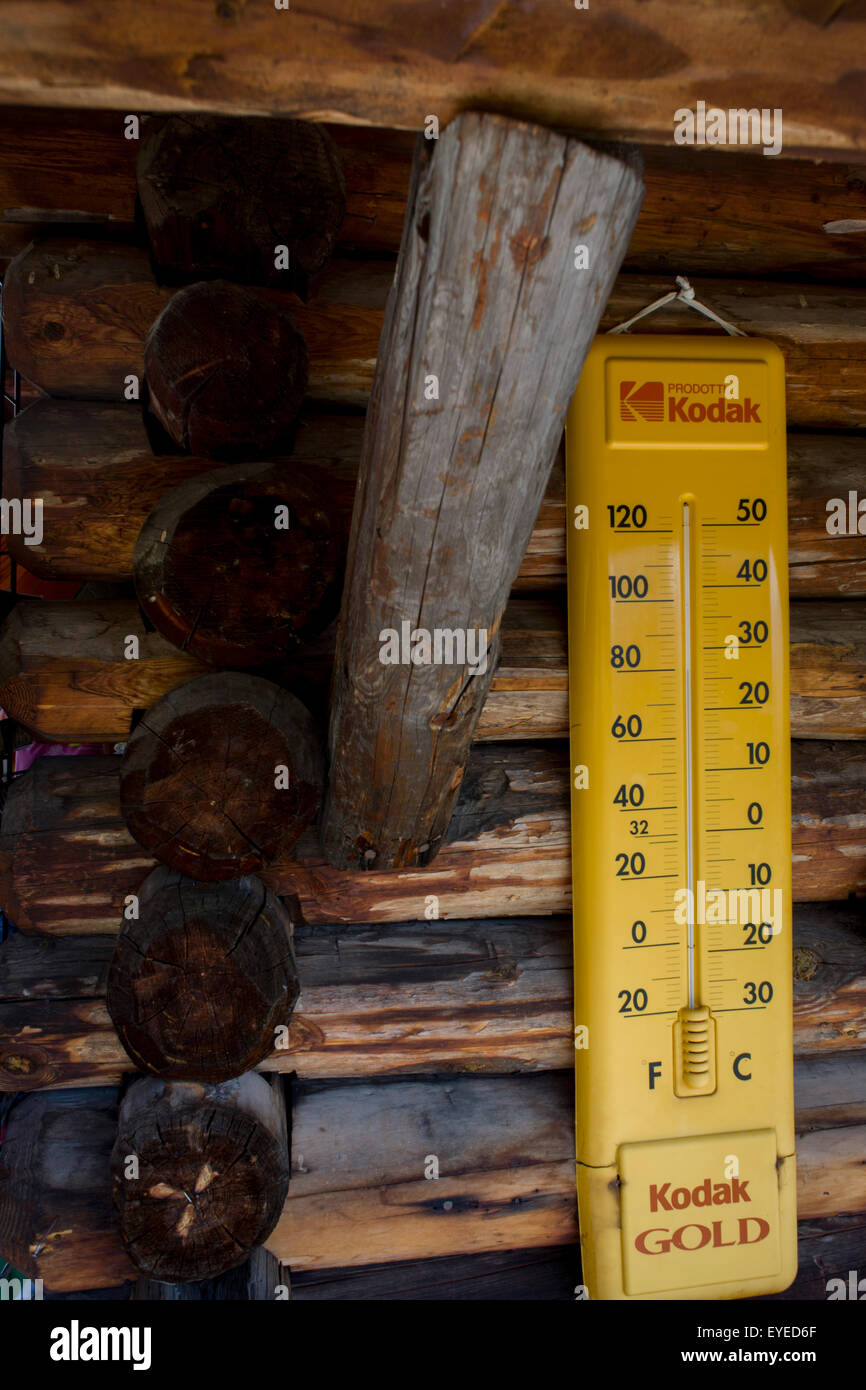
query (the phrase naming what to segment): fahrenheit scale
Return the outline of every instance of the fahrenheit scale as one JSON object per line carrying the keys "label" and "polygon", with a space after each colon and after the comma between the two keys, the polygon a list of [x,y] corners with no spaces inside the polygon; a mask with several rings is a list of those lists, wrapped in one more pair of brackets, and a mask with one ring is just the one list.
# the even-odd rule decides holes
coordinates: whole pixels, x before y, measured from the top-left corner
{"label": "fahrenheit scale", "polygon": [[755,339],[609,336],[597,339],[585,363],[566,429],[577,1107],[577,1182],[585,1283],[592,1298],[736,1298],[784,1289],[797,1272],[793,1099],[786,450],[783,358],[774,345]]}

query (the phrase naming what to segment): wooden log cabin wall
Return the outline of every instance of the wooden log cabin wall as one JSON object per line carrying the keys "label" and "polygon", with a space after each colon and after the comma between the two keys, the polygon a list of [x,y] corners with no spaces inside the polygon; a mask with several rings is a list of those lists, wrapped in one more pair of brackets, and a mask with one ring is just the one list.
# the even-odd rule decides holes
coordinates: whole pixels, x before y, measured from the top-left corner
{"label": "wooden log cabin wall", "polygon": [[[591,339],[669,289],[680,272],[723,317],[780,345],[787,365],[796,1111],[800,1274],[782,1298],[825,1299],[828,1280],[866,1261],[866,502],[866,185],[854,108],[834,106],[827,91],[845,65],[836,33],[819,30],[815,88],[796,152],[828,161],[670,147],[666,64],[656,64],[650,99],[594,126],[571,87],[540,84],[535,48],[485,116],[431,64],[439,139],[416,139],[425,117],[404,92],[355,94],[357,124],[338,124],[348,96],[295,73],[291,108],[266,87],[254,115],[233,58],[219,100],[164,86],[132,140],[121,111],[91,110],[62,54],[54,55],[71,110],[0,105],[0,256],[7,405],[3,442],[3,505],[40,501],[40,525],[7,535],[0,680],[8,771],[0,829],[0,1079],[6,1129],[0,1152],[0,1257],[56,1294],[99,1289],[133,1299],[235,1299],[572,1298],[580,1276],[574,1169],[563,419]],[[486,631],[475,669],[381,663],[379,634],[405,621]],[[651,332],[716,332],[674,304],[645,325]],[[547,252],[588,241],[593,271],[580,277]],[[37,99],[41,62],[22,55],[16,100]],[[499,63],[490,35],[468,64],[476,75]],[[560,129],[628,139],[629,147],[588,144]],[[512,8],[501,42],[528,41]],[[9,98],[8,53],[0,55],[0,98]]]}

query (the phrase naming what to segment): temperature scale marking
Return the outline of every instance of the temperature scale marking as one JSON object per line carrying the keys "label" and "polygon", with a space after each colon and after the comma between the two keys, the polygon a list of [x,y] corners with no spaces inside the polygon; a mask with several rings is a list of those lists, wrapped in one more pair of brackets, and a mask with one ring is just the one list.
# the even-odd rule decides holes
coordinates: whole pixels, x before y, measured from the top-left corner
{"label": "temperature scale marking", "polygon": [[578,1191],[585,1278],[591,1298],[734,1298],[784,1289],[796,1274],[791,976],[790,785],[784,364],[778,349],[762,340],[655,337],[598,338],[585,364],[566,430],[575,974]]}

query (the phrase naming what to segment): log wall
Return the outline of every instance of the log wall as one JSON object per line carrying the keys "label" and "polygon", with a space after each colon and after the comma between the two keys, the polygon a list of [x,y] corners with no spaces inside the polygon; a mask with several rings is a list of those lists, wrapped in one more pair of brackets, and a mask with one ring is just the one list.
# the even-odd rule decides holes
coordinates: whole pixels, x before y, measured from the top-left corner
{"label": "log wall", "polygon": [[[285,1041],[260,1064],[267,1071],[296,1074],[291,1188],[269,1250],[292,1267],[292,1298],[431,1297],[444,1286],[456,1296],[572,1297],[579,1275],[574,1217],[571,1061],[571,945],[564,638],[564,497],[560,459],[538,512],[503,629],[503,658],[482,713],[463,788],[441,855],[427,870],[357,874],[327,866],[313,830],[262,875],[292,916],[301,992]],[[866,1013],[864,789],[866,785],[866,534],[828,534],[827,502],[863,490],[866,356],[863,237],[826,229],[863,218],[865,180],[859,163],[798,164],[743,153],[645,148],[646,201],[600,326],[607,328],[670,287],[670,276],[684,272],[717,310],[782,347],[788,368],[796,1064],[801,1273],[786,1297],[826,1298],[826,1278],[862,1264],[866,1230],[863,1172]],[[145,432],[140,402],[122,400],[126,375],[140,372],[145,335],[175,289],[157,282],[135,221],[135,142],[123,140],[121,113],[43,113],[35,120],[0,107],[0,132],[20,132],[0,172],[0,269],[19,256],[6,287],[10,355],[31,377],[30,408],[6,434],[4,495],[45,498],[45,539],[39,547],[10,538],[17,559],[41,576],[128,583],[140,524],[168,489],[215,466]],[[16,1166],[30,1164],[28,1142],[59,1107],[70,1143],[94,1142],[80,1204],[52,1231],[62,1195],[20,1179],[29,1228],[0,1213],[0,1255],[32,1256],[56,1289],[111,1288],[132,1276],[102,1186],[116,1118],[118,1082],[130,1066],[106,1011],[106,980],[125,903],[154,868],[154,860],[131,839],[118,809],[118,758],[45,759],[11,789],[0,834],[0,903],[23,930],[0,947],[0,1091],[41,1091],[26,1103],[45,1107],[23,1125]],[[404,219],[413,141],[409,132],[332,126],[346,174],[346,213],[335,258],[309,287],[309,299],[261,290],[290,305],[309,345],[311,394],[291,457],[326,469],[346,537],[384,308]],[[104,656],[84,671],[78,633],[75,669],[50,664],[51,689],[25,677],[20,645],[8,677],[27,710],[51,708],[54,723],[30,722],[50,738],[84,737],[81,712],[110,695],[119,712],[102,736],[120,739],[159,691],[126,689]],[[832,22],[820,36],[813,110],[820,107],[826,50],[841,28]],[[312,684],[324,702],[332,648],[325,634]],[[659,331],[702,328],[676,307],[652,325]],[[861,138],[824,124],[821,136],[838,154]],[[437,1184],[423,1176],[429,1153],[446,1155]],[[791,17],[786,44],[801,42],[807,19]],[[173,104],[168,76],[152,108]],[[356,109],[378,118],[369,93]],[[551,111],[562,91],[543,95]]]}

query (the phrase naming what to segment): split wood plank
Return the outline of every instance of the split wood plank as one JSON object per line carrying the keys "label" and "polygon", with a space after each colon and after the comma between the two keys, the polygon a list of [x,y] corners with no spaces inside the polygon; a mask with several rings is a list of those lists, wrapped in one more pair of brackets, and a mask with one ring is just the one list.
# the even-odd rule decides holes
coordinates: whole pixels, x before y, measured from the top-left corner
{"label": "split wood plank", "polygon": [[[572,928],[565,918],[295,928],[300,993],[284,1048],[279,1042],[261,1062],[262,1071],[295,1072],[301,1079],[391,1076],[404,1074],[529,1072],[569,1067],[572,1060]],[[110,937],[39,937],[16,934],[0,949],[0,1091],[105,1085],[119,1080],[130,1064],[105,1008],[106,976],[114,945]],[[794,911],[794,1047],[796,1057],[836,1059],[866,1048],[866,917],[861,904],[798,904]],[[817,1084],[810,1100],[810,1123],[835,1124],[839,1106],[848,1112],[857,1099],[837,1068],[834,1085]],[[240,1004],[229,1003],[214,1027],[228,1035]],[[866,1124],[866,1097],[862,1097],[862,1120]]]}
{"label": "split wood plank", "polygon": [[757,97],[784,111],[787,152],[837,156],[865,150],[862,89],[851,59],[866,44],[862,14],[811,6],[761,7],[722,11],[709,0],[660,0],[649,13],[641,0],[617,0],[583,12],[544,0],[530,8],[459,5],[446,26],[434,0],[414,6],[409,22],[404,7],[373,0],[333,0],[327,10],[277,12],[271,7],[203,7],[194,0],[177,0],[169,11],[155,0],[115,0],[109,5],[56,0],[49,31],[39,3],[4,0],[6,40],[0,60],[0,101],[56,106],[283,115],[420,129],[432,111],[443,125],[473,103],[596,137],[671,144],[675,114],[697,87],[724,107],[750,107]]}

